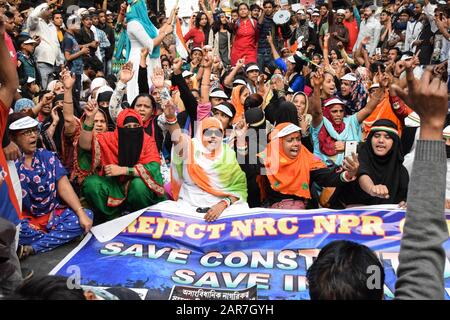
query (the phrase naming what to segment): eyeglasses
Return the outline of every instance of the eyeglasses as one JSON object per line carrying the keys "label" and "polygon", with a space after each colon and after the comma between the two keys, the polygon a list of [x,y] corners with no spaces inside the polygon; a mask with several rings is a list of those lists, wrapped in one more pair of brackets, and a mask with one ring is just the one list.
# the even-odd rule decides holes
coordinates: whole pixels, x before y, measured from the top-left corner
{"label": "eyeglasses", "polygon": [[223,137],[223,131],[219,129],[206,129],[203,131],[203,135],[208,138],[213,136],[213,135],[219,138]]}
{"label": "eyeglasses", "polygon": [[33,136],[31,135],[38,134],[39,130],[38,128],[30,128],[32,129],[28,129],[21,132],[20,134],[26,137]]}

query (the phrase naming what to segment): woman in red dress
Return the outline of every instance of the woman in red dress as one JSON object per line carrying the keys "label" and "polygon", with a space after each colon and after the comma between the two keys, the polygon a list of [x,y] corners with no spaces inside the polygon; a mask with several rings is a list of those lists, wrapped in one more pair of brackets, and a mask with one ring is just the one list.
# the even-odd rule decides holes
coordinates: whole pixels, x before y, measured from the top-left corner
{"label": "woman in red dress", "polygon": [[251,18],[250,13],[249,6],[245,3],[241,3],[238,8],[239,19],[235,22],[234,31],[235,36],[231,51],[231,65],[236,65],[236,62],[240,59],[245,58],[244,64],[247,64],[251,62],[257,62],[257,38],[258,34],[257,23],[258,23],[255,19]]}

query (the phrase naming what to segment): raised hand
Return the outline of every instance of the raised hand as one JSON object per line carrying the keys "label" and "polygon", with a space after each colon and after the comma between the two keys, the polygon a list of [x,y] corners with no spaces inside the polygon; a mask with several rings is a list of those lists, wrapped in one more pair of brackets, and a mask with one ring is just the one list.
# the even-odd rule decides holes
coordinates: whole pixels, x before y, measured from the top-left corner
{"label": "raised hand", "polygon": [[84,109],[84,112],[86,116],[86,118],[91,120],[92,121],[93,121],[95,116],[98,111],[98,105],[96,101],[94,100],[89,100],[86,105]]}
{"label": "raised hand", "polygon": [[159,67],[155,67],[153,70],[153,74],[151,78],[152,80],[153,85],[157,88],[161,88],[164,87],[164,73],[163,69]]}
{"label": "raised hand", "polygon": [[56,124],[59,123],[60,118],[59,117],[58,112],[57,112],[59,107],[54,107],[51,111],[52,124]]}
{"label": "raised hand", "polygon": [[415,79],[412,66],[406,69],[406,77],[408,85],[408,90],[402,89],[397,84],[391,85],[391,90],[393,94],[398,96],[410,107],[418,114],[421,120],[421,137],[427,130],[430,137],[440,140],[442,136],[442,130],[444,126],[446,117],[448,110],[448,93],[447,84],[438,76],[433,76],[433,67],[427,67],[422,76],[420,81]]}
{"label": "raised hand", "polygon": [[127,83],[133,78],[134,74],[133,67],[133,63],[129,61],[130,62],[128,62],[122,66],[119,75],[119,81],[125,84]]}
{"label": "raised hand", "polygon": [[314,88],[320,88],[324,80],[323,73],[324,72],[320,69],[317,70],[317,71],[313,73],[313,75],[311,79],[311,83],[312,83]]}
{"label": "raised hand", "polygon": [[52,103],[53,99],[55,98],[55,94],[52,92],[50,92],[45,94],[42,100],[43,105],[47,105],[51,103]]}
{"label": "raised hand", "polygon": [[64,86],[65,90],[71,90],[74,85],[76,81],[76,76],[66,69],[61,73],[61,80]]}

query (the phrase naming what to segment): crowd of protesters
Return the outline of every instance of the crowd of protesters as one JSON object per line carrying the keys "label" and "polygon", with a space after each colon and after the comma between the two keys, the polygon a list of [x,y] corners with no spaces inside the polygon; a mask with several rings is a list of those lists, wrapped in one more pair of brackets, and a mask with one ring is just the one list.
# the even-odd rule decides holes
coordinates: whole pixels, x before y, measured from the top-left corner
{"label": "crowd of protesters", "polygon": [[[227,213],[258,207],[291,210],[322,208],[340,209],[355,206],[387,204],[409,207],[412,192],[408,187],[414,176],[413,164],[415,159],[439,160],[440,145],[426,151],[422,140],[444,140],[450,159],[450,118],[437,112],[430,116],[416,101],[427,103],[423,96],[435,94],[437,103],[447,103],[448,60],[450,56],[450,6],[425,0],[384,1],[380,7],[368,2],[344,1],[334,8],[331,2],[308,6],[282,6],[273,0],[264,0],[257,4],[236,3],[232,8],[224,8],[219,0],[199,1],[200,10],[189,17],[180,16],[177,7],[160,14],[149,11],[145,0],[94,3],[90,6],[66,6],[63,1],[52,0],[28,3],[18,0],[0,0],[0,136],[3,142],[0,157],[0,216],[18,227],[18,258],[48,251],[80,237],[93,226],[161,202],[191,209],[210,223]],[[352,298],[352,293],[334,293],[322,283],[321,272],[329,266],[326,261],[308,273],[313,298]],[[422,92],[413,100],[412,85],[422,78],[428,79],[427,90],[436,85],[431,79],[442,81],[436,92]],[[329,248],[323,255],[355,249],[342,242],[339,248]],[[450,208],[450,186],[437,191],[446,192],[445,208]],[[280,22],[280,12],[290,18]]]}

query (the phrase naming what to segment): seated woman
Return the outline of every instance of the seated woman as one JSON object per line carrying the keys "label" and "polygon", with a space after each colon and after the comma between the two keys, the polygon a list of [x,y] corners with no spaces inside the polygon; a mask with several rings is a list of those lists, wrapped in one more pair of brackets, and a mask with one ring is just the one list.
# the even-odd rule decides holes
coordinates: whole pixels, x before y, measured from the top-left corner
{"label": "seated woman", "polygon": [[22,157],[15,162],[20,181],[22,190],[22,214],[24,218],[21,222],[21,228],[19,241],[20,247],[20,256],[24,257],[28,255],[49,251],[70,241],[89,231],[92,226],[93,213],[83,208],[67,177],[67,173],[55,153],[42,149],[37,149],[38,126],[39,122],[23,114],[15,114],[11,116],[10,134],[12,139],[19,147],[23,153]]}
{"label": "seated woman", "polygon": [[372,112],[383,98],[383,93],[382,91],[372,96],[366,106],[355,114],[345,117],[345,103],[337,98],[332,98],[326,101],[322,108],[320,100],[320,87],[324,80],[322,72],[318,71],[314,75],[312,80],[314,88],[311,104],[312,124],[311,131],[314,147],[314,154],[329,165],[342,165],[344,159],[345,141],[361,141],[361,124]]}
{"label": "seated woman", "polygon": [[196,135],[193,139],[182,133],[176,119],[175,106],[170,103],[166,105],[164,113],[167,121],[166,125],[171,135],[174,145],[172,149],[172,186],[173,198],[185,208],[191,207],[195,211],[204,215],[206,221],[211,222],[215,220],[230,206],[241,209],[236,205],[241,204],[243,209],[248,209],[247,201],[247,188],[245,175],[240,168],[234,151],[227,145],[223,143],[224,130],[220,121],[215,118],[207,118],[201,121],[197,129]]}
{"label": "seated woman", "polygon": [[330,204],[332,208],[344,208],[350,205],[402,204],[406,201],[409,178],[407,170],[403,165],[403,156],[401,150],[401,144],[397,126],[391,121],[386,119],[376,120],[372,127],[367,140],[362,145],[359,151],[359,157],[360,167],[358,173],[358,180],[344,186],[338,187],[330,200]]}
{"label": "seated woman", "polygon": [[[74,147],[73,169],[70,176],[70,181],[77,187],[81,187],[86,177],[94,174],[94,170],[92,168],[92,152],[85,150],[80,147],[79,142],[80,135],[82,130],[81,127],[77,127],[77,130],[74,137],[73,141],[75,148]],[[108,124],[109,124],[107,115],[103,110],[99,108],[97,113],[95,114],[93,122],[94,127],[93,130],[93,135],[107,132],[109,127]],[[81,117],[80,122],[83,123],[87,119],[85,114]]]}
{"label": "seated woman", "polygon": [[114,132],[106,132],[93,134],[95,116],[98,109],[97,103],[91,99],[85,108],[86,118],[82,126],[82,130],[79,139],[79,147],[92,153],[92,163],[91,168],[96,174],[85,178],[82,188],[82,193],[88,202],[109,219],[117,218],[123,210],[136,211],[161,201],[165,200],[163,181],[160,170],[160,157],[153,139],[145,133],[141,116],[134,109],[124,109],[117,118],[117,127]]}
{"label": "seated woman", "polygon": [[354,179],[356,175],[359,165],[356,155],[346,158],[343,167],[344,171],[338,172],[326,167],[325,163],[308,151],[301,143],[301,128],[291,123],[282,123],[277,125],[270,135],[270,141],[265,150],[259,154],[260,161],[266,170],[265,174],[267,177],[269,185],[266,189],[267,194],[264,206],[276,209],[298,209],[313,208],[316,195],[312,192],[311,187],[314,182],[323,187],[334,187],[342,185]]}

